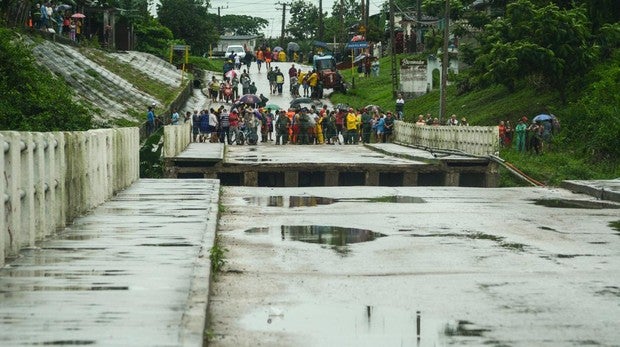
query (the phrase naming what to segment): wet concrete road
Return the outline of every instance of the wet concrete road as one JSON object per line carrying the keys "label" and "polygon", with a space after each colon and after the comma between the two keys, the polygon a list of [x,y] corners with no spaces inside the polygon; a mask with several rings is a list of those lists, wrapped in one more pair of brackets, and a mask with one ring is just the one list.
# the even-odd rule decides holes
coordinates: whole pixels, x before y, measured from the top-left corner
{"label": "wet concrete road", "polygon": [[[222,193],[226,212],[221,216],[219,233],[228,252],[225,271],[213,285],[210,300],[211,324],[209,328],[212,346],[442,346],[446,345],[491,346],[573,346],[590,345],[617,346],[620,336],[617,323],[620,319],[620,209],[589,197],[554,188],[511,188],[499,189],[440,187],[364,187],[276,188],[226,187]],[[421,319],[420,340],[417,339],[417,310]],[[381,233],[384,237],[368,238],[369,231]],[[359,231],[332,227],[367,229]]]}
{"label": "wet concrete road", "polygon": [[208,288],[209,263],[208,251],[213,241],[216,223],[219,182],[214,180],[140,180],[89,215],[78,219],[57,237],[37,244],[37,249],[22,251],[20,257],[0,270],[0,346],[51,345],[149,346],[202,346]]}

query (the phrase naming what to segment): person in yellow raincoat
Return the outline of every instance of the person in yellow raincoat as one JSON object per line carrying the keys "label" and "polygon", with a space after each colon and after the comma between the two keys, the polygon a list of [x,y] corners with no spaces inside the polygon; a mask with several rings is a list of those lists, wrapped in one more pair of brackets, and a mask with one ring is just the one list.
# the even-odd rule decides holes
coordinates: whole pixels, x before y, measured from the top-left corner
{"label": "person in yellow raincoat", "polygon": [[324,142],[323,122],[325,118],[323,112],[320,112],[317,119],[316,124],[316,139],[317,144],[323,144]]}
{"label": "person in yellow raincoat", "polygon": [[286,62],[286,54],[283,50],[278,53],[278,60],[281,62]]}

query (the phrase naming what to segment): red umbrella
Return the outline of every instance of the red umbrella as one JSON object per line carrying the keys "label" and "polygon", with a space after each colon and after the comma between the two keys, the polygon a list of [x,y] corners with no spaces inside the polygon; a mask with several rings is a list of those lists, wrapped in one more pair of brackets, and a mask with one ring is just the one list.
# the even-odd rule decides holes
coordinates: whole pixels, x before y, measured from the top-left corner
{"label": "red umbrella", "polygon": [[236,76],[237,76],[237,72],[234,70],[228,70],[230,71],[226,72],[225,77],[232,79],[233,78]]}
{"label": "red umbrella", "polygon": [[86,16],[84,14],[80,13],[74,13],[74,14],[70,16],[73,18],[85,18]]}
{"label": "red umbrella", "polygon": [[365,39],[365,37],[361,35],[356,35],[352,37],[351,42],[364,41]]}

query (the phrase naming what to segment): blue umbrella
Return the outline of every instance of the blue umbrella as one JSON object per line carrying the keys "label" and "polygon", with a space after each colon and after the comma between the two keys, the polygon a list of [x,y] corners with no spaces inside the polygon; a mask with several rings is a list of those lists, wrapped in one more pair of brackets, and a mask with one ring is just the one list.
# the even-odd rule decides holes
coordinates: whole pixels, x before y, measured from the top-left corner
{"label": "blue umbrella", "polygon": [[551,120],[555,117],[553,115],[545,114],[539,114],[533,118],[533,122],[544,121]]}

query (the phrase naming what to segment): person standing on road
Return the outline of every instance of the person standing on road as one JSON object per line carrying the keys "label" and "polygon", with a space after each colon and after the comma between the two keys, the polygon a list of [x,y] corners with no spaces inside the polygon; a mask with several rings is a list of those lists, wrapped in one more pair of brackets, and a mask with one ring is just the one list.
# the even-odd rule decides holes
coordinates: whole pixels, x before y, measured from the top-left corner
{"label": "person standing on road", "polygon": [[171,124],[174,125],[178,125],[179,123],[179,112],[178,114],[177,109],[173,109],[173,111],[171,115]]}
{"label": "person standing on road", "polygon": [[242,74],[241,75],[240,80],[242,87],[242,95],[249,94],[249,92],[251,81],[249,74],[248,75],[247,70],[244,69]]}
{"label": "person standing on road", "polygon": [[349,108],[348,112],[345,119],[346,125],[345,144],[357,144],[357,117],[353,108]]}
{"label": "person standing on road", "polygon": [[278,95],[282,95],[283,89],[284,80],[284,76],[281,70],[277,67],[276,68],[276,73],[275,73]]}
{"label": "person standing on road", "polygon": [[361,117],[361,132],[362,142],[365,143],[370,143],[370,138],[372,130],[372,117],[368,111],[367,109],[364,109],[362,114]]}
{"label": "person standing on road", "polygon": [[269,84],[270,94],[275,94],[276,92],[276,74],[273,68],[269,68],[267,75],[267,77]]}
{"label": "person standing on road", "polygon": [[228,143],[230,146],[232,143],[230,136],[230,117],[228,112],[225,108],[220,112],[219,121],[219,141],[222,143]]}
{"label": "person standing on road", "polygon": [[286,114],[284,110],[281,110],[277,118],[276,123],[276,145],[280,145],[280,144],[284,145],[288,142],[289,128],[291,122],[289,118]]}
{"label": "person standing on road", "polygon": [[391,140],[391,136],[393,132],[394,123],[394,119],[391,112],[387,112],[386,117],[384,121],[384,134],[383,141],[384,143],[392,141]]}
{"label": "person standing on road", "polygon": [[308,83],[310,91],[310,97],[314,98],[318,98],[317,94],[318,76],[317,72],[313,69],[310,73],[309,77],[308,78]]}

